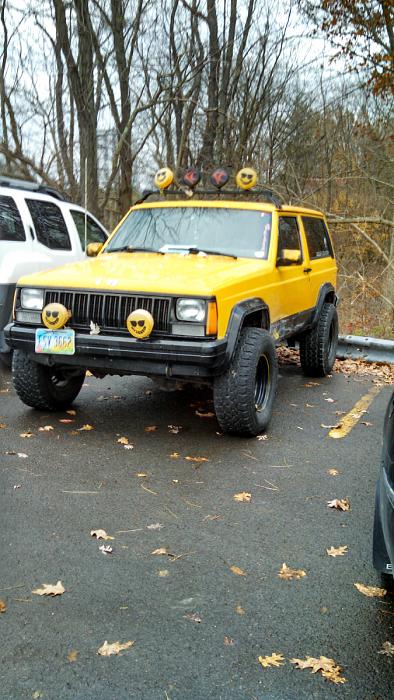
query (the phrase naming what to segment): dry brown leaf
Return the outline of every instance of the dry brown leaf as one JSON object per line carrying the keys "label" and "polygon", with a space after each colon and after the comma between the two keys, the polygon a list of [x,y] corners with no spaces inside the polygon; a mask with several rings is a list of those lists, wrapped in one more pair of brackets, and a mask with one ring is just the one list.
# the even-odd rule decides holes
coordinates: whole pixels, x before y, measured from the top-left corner
{"label": "dry brown leaf", "polygon": [[[164,555],[168,554],[168,551],[167,551],[169,547],[167,546],[168,547],[164,547],[154,550],[155,551],[151,552],[151,555]],[[152,527],[151,529],[153,529]]]}
{"label": "dry brown leaf", "polygon": [[73,431],[72,430],[71,435],[79,435],[78,431]]}
{"label": "dry brown leaf", "polygon": [[90,535],[92,536],[96,536],[97,539],[102,539],[107,540],[109,539],[114,540],[115,538],[111,536],[108,535],[105,530],[101,529],[97,529],[99,530],[94,530],[90,531]]}
{"label": "dry brown leaf", "polygon": [[236,611],[239,614],[245,614],[245,612],[242,608],[240,604],[238,604]]}
{"label": "dry brown leaf", "polygon": [[48,426],[41,427],[40,426],[39,431],[45,432],[52,431],[54,430],[53,426],[48,425]]}
{"label": "dry brown leaf", "polygon": [[169,432],[169,433],[176,434],[178,434],[180,429],[181,429],[181,426],[169,425],[168,424]]}
{"label": "dry brown leaf", "polygon": [[161,571],[157,572],[157,576],[165,578],[164,577],[170,576],[169,575],[169,571],[167,570],[159,570]]}
{"label": "dry brown leaf", "polygon": [[155,431],[157,428],[157,426],[152,426],[145,428],[145,432],[150,433],[148,432]]}
{"label": "dry brown leaf", "polygon": [[389,656],[393,656],[394,654],[394,645],[388,641],[387,641],[382,644],[382,648],[378,653]]}
{"label": "dry brown leaf", "polygon": [[345,678],[339,676],[339,674],[342,670],[340,666],[336,666],[331,669],[332,670],[326,671],[322,670],[321,672],[323,677],[328,679],[336,684],[341,684],[346,682]]}
{"label": "dry brown leaf", "polygon": [[259,435],[258,437],[257,435],[257,440],[261,441],[265,441],[268,440],[268,436],[266,435]]}
{"label": "dry brown leaf", "polygon": [[103,545],[99,547],[99,550],[105,555],[111,553],[113,553],[113,550],[111,546],[107,545]]}
{"label": "dry brown leaf", "polygon": [[87,424],[82,427],[83,428],[77,429],[80,431],[88,431],[93,430],[93,427],[90,425]]}
{"label": "dry brown leaf", "polygon": [[329,551],[328,548],[326,551],[329,556],[335,557],[340,555],[344,555],[344,553],[347,553],[347,546],[342,546],[337,549],[335,549],[332,545]]}
{"label": "dry brown leaf", "polygon": [[337,402],[333,399],[331,398],[327,398],[323,400],[327,401],[325,402],[335,403]]}
{"label": "dry brown leaf", "polygon": [[165,525],[158,523],[154,524],[152,524],[148,526],[147,525],[147,529],[153,530],[158,529],[160,530]]}
{"label": "dry brown leaf", "polygon": [[306,406],[307,407],[314,407],[314,405],[311,405],[307,403]]}
{"label": "dry brown leaf", "polygon": [[76,421],[73,419],[59,419],[59,422],[66,423],[72,423]]}
{"label": "dry brown leaf", "polygon": [[245,501],[249,503],[251,502],[251,494],[246,492],[241,492],[243,493],[236,494],[232,497],[237,501]]}
{"label": "dry brown leaf", "polygon": [[336,415],[345,415],[345,411],[340,411],[339,410],[331,412]]}
{"label": "dry brown leaf", "polygon": [[231,566],[230,568],[233,572],[234,574],[239,575],[246,576],[245,572],[241,569],[240,568],[235,566]]}
{"label": "dry brown leaf", "polygon": [[274,653],[270,656],[265,656],[264,658],[261,656],[258,657],[258,660],[263,667],[280,666],[284,665],[283,663],[279,663],[285,661],[283,654],[278,654]]}
{"label": "dry brown leaf", "polygon": [[76,661],[76,657],[79,652],[80,654],[80,651],[74,650],[76,651],[72,651],[67,657],[67,659],[71,662],[72,662]]}
{"label": "dry brown leaf", "polygon": [[147,474],[145,473],[137,473],[137,477],[146,478],[147,476]]}
{"label": "dry brown leaf", "polygon": [[129,443],[128,439],[126,437],[122,437],[118,439],[117,442],[121,444],[128,445]]}
{"label": "dry brown leaf", "polygon": [[331,508],[334,508],[339,509],[343,511],[350,511],[350,507],[349,503],[347,499],[339,500],[340,499],[335,499],[327,502],[327,506]]}
{"label": "dry brown leaf", "polygon": [[30,432],[29,430],[28,432],[20,434],[20,437],[27,438],[34,436],[35,436],[35,434]]}
{"label": "dry brown leaf", "polygon": [[295,571],[287,567],[286,563],[284,562],[282,566],[278,575],[278,577],[288,580],[292,580],[293,576],[298,579],[303,578],[301,577],[306,577],[306,573],[304,571],[300,570]]}
{"label": "dry brown leaf", "polygon": [[326,657],[322,656],[318,659],[306,655],[306,659],[304,660],[293,658],[295,659],[288,660],[292,663],[296,664],[296,668],[301,669],[310,668],[312,669],[311,673],[313,674],[319,671],[330,671],[335,666],[335,662],[333,660]]}
{"label": "dry brown leaf", "polygon": [[338,473],[339,472],[335,469],[331,469],[326,472],[327,473],[333,475],[337,475]]}
{"label": "dry brown leaf", "polygon": [[333,425],[320,424],[322,428],[331,429],[339,429],[341,427],[341,423],[337,423]]}
{"label": "dry brown leaf", "polygon": [[380,588],[371,586],[365,586],[362,584],[358,583],[354,583],[355,587],[363,594],[368,597],[383,597],[387,594],[387,590],[385,589]]}
{"label": "dry brown leaf", "polygon": [[60,595],[65,592],[65,588],[62,585],[60,579],[56,585],[52,585],[44,584],[42,589],[37,589],[32,591],[32,593],[37,594],[42,596],[45,595],[50,595],[55,596]]}
{"label": "dry brown leaf", "polygon": [[179,458],[179,454],[175,452],[176,453],[171,454],[170,457],[173,458]]}
{"label": "dry brown leaf", "polygon": [[210,412],[204,413],[203,413],[198,410],[196,410],[195,413],[198,417],[204,418],[208,418],[215,417],[215,413]]}
{"label": "dry brown leaf", "polygon": [[367,426],[373,426],[373,424],[369,422],[364,422],[362,421],[359,423]]}
{"label": "dry brown leaf", "polygon": [[191,615],[187,614],[183,616],[184,618],[193,620],[200,624],[201,620],[201,619],[194,615]]}
{"label": "dry brown leaf", "polygon": [[223,643],[225,644],[223,645],[229,645],[233,646],[234,645],[234,641],[233,638],[230,639],[226,636]]}
{"label": "dry brown leaf", "polygon": [[184,460],[196,462],[205,462],[209,461],[209,459],[201,457],[190,457],[188,456],[183,458]]}
{"label": "dry brown leaf", "polygon": [[124,449],[129,450],[134,449],[134,446],[131,444],[127,444],[129,445],[124,445]]}
{"label": "dry brown leaf", "polygon": [[67,410],[67,412],[66,410],[67,414],[72,415],[76,415],[76,411],[74,410]]}
{"label": "dry brown leaf", "polygon": [[120,644],[119,641],[109,645],[106,639],[104,643],[100,648],[97,653],[98,654],[108,657],[113,654],[121,655],[123,654],[119,654],[121,650],[129,649],[135,642],[135,640],[129,642],[125,644]]}
{"label": "dry brown leaf", "polygon": [[6,607],[5,603],[1,600],[0,601],[0,613],[1,613],[5,612],[6,608]]}
{"label": "dry brown leaf", "polygon": [[16,490],[20,488],[21,488],[21,484],[17,484],[15,485],[14,485],[13,489]]}
{"label": "dry brown leaf", "polygon": [[5,424],[1,423],[0,424],[0,428],[2,428],[6,427]]}
{"label": "dry brown leaf", "polygon": [[1,390],[0,393],[9,393],[10,390],[8,389],[4,389],[6,390]]}

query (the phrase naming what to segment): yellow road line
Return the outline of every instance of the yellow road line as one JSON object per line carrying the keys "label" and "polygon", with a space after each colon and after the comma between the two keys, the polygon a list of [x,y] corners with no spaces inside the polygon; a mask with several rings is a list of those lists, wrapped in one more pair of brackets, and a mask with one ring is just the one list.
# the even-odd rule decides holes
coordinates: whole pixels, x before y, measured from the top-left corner
{"label": "yellow road line", "polygon": [[329,433],[329,436],[333,438],[341,438],[346,436],[356,424],[364,414],[361,412],[366,411],[376,396],[380,393],[381,387],[374,385],[369,391],[369,392],[358,401],[354,407],[341,421],[341,427],[332,429]]}

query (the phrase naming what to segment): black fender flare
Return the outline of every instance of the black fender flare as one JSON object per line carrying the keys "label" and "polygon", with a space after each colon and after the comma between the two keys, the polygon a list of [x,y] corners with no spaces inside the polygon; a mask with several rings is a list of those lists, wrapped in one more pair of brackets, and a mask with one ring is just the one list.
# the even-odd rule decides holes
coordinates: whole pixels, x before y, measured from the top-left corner
{"label": "black fender flare", "polygon": [[335,290],[332,284],[327,282],[322,285],[320,289],[317,301],[313,315],[310,323],[309,328],[313,328],[318,322],[321,312],[323,306],[328,296],[332,302],[337,307],[339,303],[339,297],[336,295]]}
{"label": "black fender flare", "polygon": [[222,362],[215,372],[217,374],[225,370],[232,358],[236,347],[240,331],[247,316],[257,311],[261,311],[265,312],[266,318],[266,328],[269,332],[270,326],[270,314],[268,306],[263,299],[257,297],[253,297],[237,303],[232,309],[226,333],[227,345],[226,353]]}

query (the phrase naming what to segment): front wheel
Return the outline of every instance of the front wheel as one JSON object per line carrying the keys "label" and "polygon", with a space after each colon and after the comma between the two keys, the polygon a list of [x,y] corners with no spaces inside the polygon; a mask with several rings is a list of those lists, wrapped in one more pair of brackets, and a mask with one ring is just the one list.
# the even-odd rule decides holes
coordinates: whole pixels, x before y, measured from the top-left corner
{"label": "front wheel", "polygon": [[312,329],[303,333],[300,337],[300,361],[305,374],[314,377],[321,377],[330,373],[335,362],[338,343],[338,315],[334,304],[326,302],[323,305],[317,325]]}
{"label": "front wheel", "polygon": [[267,330],[255,328],[245,328],[241,333],[234,356],[225,372],[214,380],[214,401],[215,411],[221,428],[227,433],[243,436],[255,436],[264,430],[268,425],[272,414],[273,404],[276,392],[278,373],[278,366],[275,345]]}
{"label": "front wheel", "polygon": [[61,411],[67,408],[74,400],[80,392],[85,376],[85,371],[75,376],[69,376],[58,368],[39,364],[29,358],[25,351],[15,350],[13,354],[12,372],[14,387],[20,399],[27,405],[35,409],[44,410]]}

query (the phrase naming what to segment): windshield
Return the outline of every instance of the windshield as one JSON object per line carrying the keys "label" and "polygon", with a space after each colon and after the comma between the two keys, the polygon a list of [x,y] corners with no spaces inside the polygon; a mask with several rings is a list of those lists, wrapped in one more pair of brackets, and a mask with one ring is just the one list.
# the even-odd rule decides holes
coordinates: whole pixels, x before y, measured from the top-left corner
{"label": "windshield", "polygon": [[132,210],[123,222],[104,251],[106,253],[128,247],[151,250],[164,253],[171,252],[188,252],[189,248],[241,257],[267,259],[271,232],[271,213],[266,211],[212,207],[166,207],[160,208],[148,208]]}

